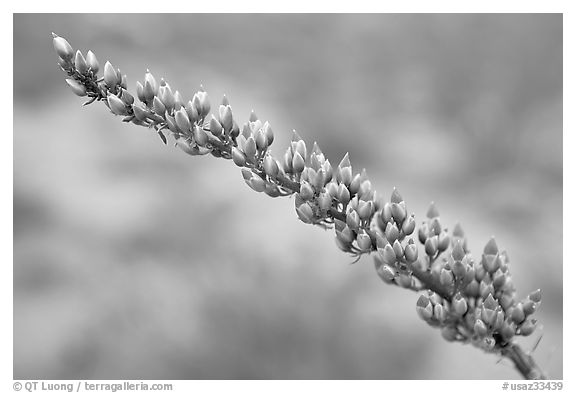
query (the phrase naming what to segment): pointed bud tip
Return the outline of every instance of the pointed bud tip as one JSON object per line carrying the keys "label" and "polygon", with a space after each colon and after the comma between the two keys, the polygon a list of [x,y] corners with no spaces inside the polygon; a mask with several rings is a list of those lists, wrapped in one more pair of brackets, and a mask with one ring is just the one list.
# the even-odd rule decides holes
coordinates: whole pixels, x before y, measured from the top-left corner
{"label": "pointed bud tip", "polygon": [[498,247],[496,243],[495,238],[493,235],[486,245],[484,249],[484,254],[489,255],[497,255],[498,253]]}
{"label": "pointed bud tip", "polygon": [[349,157],[349,153],[347,151],[346,153],[342,159],[338,166],[341,168],[346,167],[352,166],[351,165]]}
{"label": "pointed bud tip", "polygon": [[439,216],[439,212],[434,202],[432,201],[428,209],[427,214],[427,216],[430,220]]}
{"label": "pointed bud tip", "polygon": [[456,237],[464,237],[465,235],[464,231],[460,223],[456,223],[456,224],[453,231],[453,235]]}
{"label": "pointed bud tip", "polygon": [[393,191],[391,197],[391,202],[394,203],[399,203],[403,201],[403,199],[395,186],[393,189]]}
{"label": "pointed bud tip", "polygon": [[464,250],[462,246],[461,241],[457,241],[456,245],[454,247],[452,252],[452,256],[455,261],[462,261],[463,257],[464,259],[465,254]]}

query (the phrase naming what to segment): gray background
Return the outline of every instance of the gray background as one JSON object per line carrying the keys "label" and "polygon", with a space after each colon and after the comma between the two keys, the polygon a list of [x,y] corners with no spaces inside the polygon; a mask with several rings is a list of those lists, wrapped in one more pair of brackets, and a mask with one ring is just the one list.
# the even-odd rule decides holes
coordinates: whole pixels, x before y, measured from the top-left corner
{"label": "gray background", "polygon": [[291,199],[270,199],[247,188],[233,163],[208,157],[194,158],[161,143],[153,131],[122,123],[99,104],[87,107],[68,90],[52,49],[51,30],[67,38],[76,49],[95,51],[102,66],[107,59],[127,73],[130,90],[149,67],[157,78],[164,77],[189,100],[202,82],[215,106],[226,93],[239,123],[245,122],[252,108],[273,126],[277,138],[272,151],[281,156],[295,127],[310,145],[315,139],[334,164],[349,150],[355,171],[366,167],[375,187],[388,197],[396,185],[420,222],[431,199],[437,202],[445,226],[461,221],[476,258],[491,235],[509,252],[519,297],[541,287],[545,298],[537,315],[545,328],[522,342],[527,349],[543,334],[534,356],[552,378],[562,378],[562,16],[554,15],[14,15],[14,379],[60,378],[113,379],[277,378],[286,379],[508,379],[520,377],[509,363],[468,346],[447,343],[415,314],[417,294],[382,284],[369,257],[355,265],[335,247],[332,233],[298,222]]}

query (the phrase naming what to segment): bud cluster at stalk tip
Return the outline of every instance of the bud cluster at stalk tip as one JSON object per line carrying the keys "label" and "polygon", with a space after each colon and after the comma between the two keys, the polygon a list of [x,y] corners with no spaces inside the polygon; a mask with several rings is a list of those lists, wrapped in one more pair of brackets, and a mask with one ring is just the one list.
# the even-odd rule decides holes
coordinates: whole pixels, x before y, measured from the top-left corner
{"label": "bud cluster at stalk tip", "polygon": [[[541,290],[534,291],[525,299],[518,301],[515,295],[515,290],[510,273],[508,256],[505,251],[500,250],[494,238],[490,239],[484,248],[480,261],[474,261],[469,252],[465,235],[461,226],[457,223],[451,236],[441,224],[437,207],[432,203],[427,215],[428,221],[423,222],[418,231],[419,241],[424,245],[429,276],[442,290],[442,296],[430,290],[428,294],[428,301],[421,299],[417,302],[417,312],[429,325],[442,328],[442,336],[449,341],[469,342],[487,351],[498,351],[505,347],[518,335],[530,335],[537,326],[536,320],[530,317],[541,302]],[[432,314],[428,305],[432,305]]]}

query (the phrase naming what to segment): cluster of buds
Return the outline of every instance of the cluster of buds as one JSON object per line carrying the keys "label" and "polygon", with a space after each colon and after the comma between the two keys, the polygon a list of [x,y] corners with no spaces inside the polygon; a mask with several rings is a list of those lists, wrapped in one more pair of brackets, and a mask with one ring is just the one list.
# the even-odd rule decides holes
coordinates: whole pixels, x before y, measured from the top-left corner
{"label": "cluster of buds", "polygon": [[[442,296],[432,291],[420,296],[417,302],[417,312],[428,324],[441,328],[443,337],[449,341],[469,342],[487,351],[497,351],[509,344],[516,335],[529,336],[536,328],[536,320],[529,317],[539,305],[541,300],[541,290],[536,290],[523,300],[517,301],[510,271],[507,253],[499,250],[494,237],[487,242],[480,261],[475,263],[466,247],[466,238],[460,224],[455,227],[452,236],[442,229],[437,209],[432,205],[428,215],[429,221],[422,224],[418,232],[419,241],[424,244],[428,266],[429,278],[438,283],[442,291]],[[451,248],[449,253],[441,254],[445,243]],[[430,239],[436,236],[438,240],[430,247]],[[447,233],[440,237],[435,233]]]}
{"label": "cluster of buds", "polygon": [[[76,50],[63,38],[53,34],[53,45],[59,57],[58,63],[67,76],[66,82],[74,94],[90,98],[86,104],[101,100],[115,115],[124,116],[123,121],[154,129],[166,144],[165,131],[169,131],[180,149],[193,156],[209,154],[231,160],[238,166],[247,185],[252,189],[272,197],[294,195],[296,214],[302,222],[327,227],[334,227],[337,247],[359,259],[363,254],[373,253],[377,274],[384,282],[417,291],[425,291],[416,302],[417,314],[430,325],[441,329],[442,335],[448,341],[469,342],[488,351],[505,351],[516,335],[529,335],[536,329],[536,322],[531,316],[541,302],[539,289],[520,301],[516,300],[506,252],[499,250],[494,238],[488,242],[478,263],[472,259],[462,227],[457,223],[451,234],[441,223],[438,210],[433,203],[428,210],[426,219],[417,230],[414,214],[409,214],[404,200],[396,188],[386,204],[373,188],[365,169],[355,175],[347,153],[335,169],[315,142],[310,152],[305,142],[295,131],[282,160],[275,159],[269,150],[275,138],[271,125],[258,119],[253,111],[241,130],[235,120],[227,96],[223,97],[216,116],[210,114],[211,106],[203,87],[187,101],[162,78],[159,83],[148,69],[143,82],[136,82],[136,99],[127,89],[127,78],[109,62],[105,63],[102,77],[97,76],[100,68],[97,57],[89,50],[85,56]],[[513,360],[521,363],[525,357],[517,356]]]}
{"label": "cluster of buds", "polygon": [[343,251],[359,257],[363,254],[370,253],[375,250],[378,237],[374,222],[377,212],[381,210],[383,205],[382,200],[372,186],[365,169],[354,175],[348,154],[346,154],[337,167],[333,179],[326,187],[327,192],[334,202],[334,208],[342,214],[342,219],[335,219],[336,242],[339,248]]}

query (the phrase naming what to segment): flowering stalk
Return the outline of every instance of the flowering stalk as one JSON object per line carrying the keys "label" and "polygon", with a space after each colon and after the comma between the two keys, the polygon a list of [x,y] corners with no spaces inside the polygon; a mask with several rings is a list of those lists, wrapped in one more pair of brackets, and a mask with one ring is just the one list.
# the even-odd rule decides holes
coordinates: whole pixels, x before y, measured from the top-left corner
{"label": "flowering stalk", "polygon": [[108,62],[104,65],[102,78],[98,76],[100,65],[95,55],[89,50],[85,57],[79,50],[75,52],[67,41],[53,33],[53,45],[59,57],[59,65],[69,78],[65,80],[75,94],[90,98],[85,104],[102,101],[112,113],[123,117],[123,121],[154,129],[166,145],[166,134],[171,135],[180,149],[193,156],[210,154],[216,157],[230,159],[238,166],[247,185],[255,191],[274,197],[294,195],[296,215],[305,223],[334,229],[337,247],[358,259],[365,254],[373,254],[377,274],[386,283],[421,292],[416,304],[416,312],[428,325],[439,328],[445,340],[471,344],[485,351],[509,358],[526,379],[542,379],[547,378],[529,355],[513,341],[516,336],[527,336],[534,332],[538,323],[531,317],[541,302],[541,293],[538,289],[519,301],[512,281],[507,253],[500,249],[493,238],[488,241],[479,261],[472,258],[463,229],[458,223],[451,232],[441,222],[438,210],[434,204],[429,207],[426,219],[417,227],[415,215],[408,212],[405,200],[395,188],[387,202],[374,190],[365,170],[355,175],[347,153],[337,166],[333,166],[315,142],[310,150],[303,139],[294,130],[291,143],[281,159],[276,159],[269,149],[275,138],[269,122],[261,122],[253,111],[241,129],[233,115],[228,99],[224,96],[214,115],[210,115],[211,106],[206,92],[201,88],[188,102],[163,79],[159,81],[147,70],[143,82],[136,82],[136,99],[127,89],[126,76]]}

